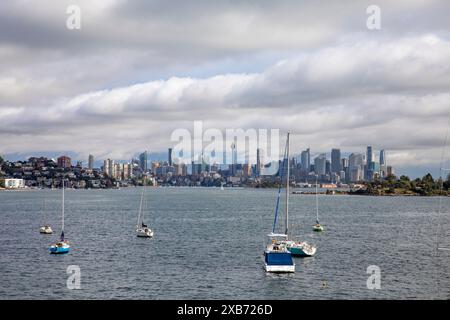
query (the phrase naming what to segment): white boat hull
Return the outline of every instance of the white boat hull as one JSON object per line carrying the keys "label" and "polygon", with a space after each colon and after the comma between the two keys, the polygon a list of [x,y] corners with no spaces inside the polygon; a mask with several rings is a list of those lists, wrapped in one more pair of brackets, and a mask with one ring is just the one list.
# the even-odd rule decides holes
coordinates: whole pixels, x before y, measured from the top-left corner
{"label": "white boat hull", "polygon": [[136,231],[137,237],[139,237],[152,238],[154,234],[152,230],[147,228],[145,229],[137,229]]}
{"label": "white boat hull", "polygon": [[294,273],[295,271],[295,264],[293,265],[268,265],[266,262],[265,264],[265,270],[266,272],[281,273]]}
{"label": "white boat hull", "polygon": [[41,227],[40,229],[40,233],[43,234],[52,234],[53,232],[53,230],[49,227]]}

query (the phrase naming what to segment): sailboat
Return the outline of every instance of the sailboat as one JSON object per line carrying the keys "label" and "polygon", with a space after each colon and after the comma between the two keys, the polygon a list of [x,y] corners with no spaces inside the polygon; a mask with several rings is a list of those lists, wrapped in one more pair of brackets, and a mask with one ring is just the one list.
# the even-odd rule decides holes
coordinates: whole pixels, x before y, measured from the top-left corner
{"label": "sailboat", "polygon": [[[292,254],[288,249],[286,243],[287,238],[288,240],[287,230],[288,232],[288,219],[287,215],[288,213],[286,210],[286,229],[284,234],[279,234],[275,233],[275,229],[277,221],[278,211],[280,197],[281,187],[281,183],[278,191],[278,195],[276,204],[275,215],[272,231],[269,235],[268,233],[269,242],[266,247],[264,254],[265,259],[264,264],[266,272],[287,273],[295,272],[295,264],[292,258]],[[283,168],[283,164],[280,171],[280,177],[282,176]],[[287,145],[286,143],[285,156],[287,151]]]}
{"label": "sailboat", "polygon": [[289,223],[289,195],[290,197],[289,190],[290,168],[289,158],[290,156],[290,143],[289,139],[291,134],[288,131],[287,135],[286,150],[287,173],[286,178],[286,206],[285,210],[286,222],[286,228],[285,233],[287,237],[284,242],[287,248],[293,256],[305,257],[312,256],[316,253],[316,247],[307,243],[302,241],[298,241],[290,240],[288,231]]}
{"label": "sailboat", "polygon": [[318,200],[318,177],[316,174],[316,223],[313,227],[313,231],[318,232],[322,232],[324,229],[322,225],[320,224],[319,217]]}
{"label": "sailboat", "polygon": [[[143,205],[144,197],[146,186],[146,179],[144,178],[143,188],[141,194],[140,204],[138,216],[138,220],[136,228],[136,233],[138,238],[139,237],[152,238],[154,234],[152,230],[144,223],[144,214]],[[142,219],[141,221],[141,217],[142,215]]]}
{"label": "sailboat", "polygon": [[65,214],[64,207],[65,198],[64,200],[65,193],[64,195],[65,188],[64,183],[65,183],[63,178],[62,181],[62,226],[61,230],[60,241],[56,242],[55,244],[51,245],[49,249],[51,254],[64,254],[69,252],[70,248],[70,246],[64,237],[64,212]]}
{"label": "sailboat", "polygon": [[[45,226],[40,227],[40,233],[43,234],[52,234],[53,232],[52,228],[47,224],[43,225]],[[45,196],[44,196],[42,209],[42,213],[46,220],[46,207]]]}

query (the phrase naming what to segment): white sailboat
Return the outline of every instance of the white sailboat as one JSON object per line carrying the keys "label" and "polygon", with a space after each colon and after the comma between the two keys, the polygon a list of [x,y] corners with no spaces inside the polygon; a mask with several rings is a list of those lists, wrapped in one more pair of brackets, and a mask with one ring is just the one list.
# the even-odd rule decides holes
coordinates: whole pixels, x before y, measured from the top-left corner
{"label": "white sailboat", "polygon": [[[53,231],[49,224],[45,223],[44,226],[40,227],[40,233],[43,234],[52,234],[53,232]],[[45,222],[47,222],[46,205],[45,194],[44,195],[42,209],[42,214],[45,220]],[[45,189],[44,188],[44,193],[45,193]]]}
{"label": "white sailboat", "polygon": [[153,231],[144,223],[144,214],[145,210],[143,210],[143,204],[146,187],[146,179],[144,178],[143,186],[141,194],[140,204],[138,216],[138,220],[136,228],[136,233],[137,237],[152,238],[154,235]]}
{"label": "white sailboat", "polygon": [[286,213],[286,226],[285,233],[287,236],[287,240],[284,241],[288,250],[290,251],[293,256],[304,257],[313,256],[316,252],[317,248],[314,246],[303,241],[296,241],[289,239],[289,199],[290,193],[289,195],[290,165],[290,160],[289,162],[290,154],[290,134],[288,131],[287,136],[287,164],[286,187],[286,209],[285,207]]}
{"label": "white sailboat", "polygon": [[56,242],[55,244],[51,245],[49,249],[51,254],[64,254],[69,252],[70,248],[70,246],[64,237],[64,219],[65,209],[64,211],[65,203],[64,205],[65,199],[65,191],[64,193],[65,188],[64,183],[65,183],[63,178],[62,181],[62,226],[61,230],[60,241]]}

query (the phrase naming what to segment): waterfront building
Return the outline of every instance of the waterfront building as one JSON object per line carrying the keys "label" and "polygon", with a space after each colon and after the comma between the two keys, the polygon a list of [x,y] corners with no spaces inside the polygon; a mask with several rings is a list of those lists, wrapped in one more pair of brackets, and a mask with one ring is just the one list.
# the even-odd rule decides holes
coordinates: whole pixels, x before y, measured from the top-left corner
{"label": "waterfront building", "polygon": [[16,189],[25,188],[25,184],[24,179],[23,179],[8,178],[4,179],[4,184],[6,189]]}

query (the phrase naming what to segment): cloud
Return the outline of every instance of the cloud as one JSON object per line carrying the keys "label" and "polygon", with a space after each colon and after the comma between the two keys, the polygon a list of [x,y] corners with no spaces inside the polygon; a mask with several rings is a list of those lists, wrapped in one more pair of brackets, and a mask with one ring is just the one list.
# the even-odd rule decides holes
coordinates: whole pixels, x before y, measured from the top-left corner
{"label": "cloud", "polygon": [[90,1],[76,1],[82,10],[82,30],[73,32],[65,28],[66,8],[72,1],[40,1],[36,7],[29,1],[4,2],[0,7],[0,153],[19,153],[68,150],[84,156],[89,153],[126,160],[139,150],[165,150],[169,145],[170,133],[177,128],[191,128],[194,120],[205,120],[205,127],[228,128],[277,128],[294,131],[293,150],[298,151],[307,146],[322,152],[338,146],[347,151],[363,151],[366,144],[388,149],[392,163],[399,166],[410,165],[412,161],[422,165],[436,163],[447,124],[450,78],[450,23],[446,16],[448,5],[445,1],[378,1],[382,11],[382,30],[373,33],[365,28],[367,2],[319,2],[287,1],[216,1],[181,2],[115,0],[93,5]]}

